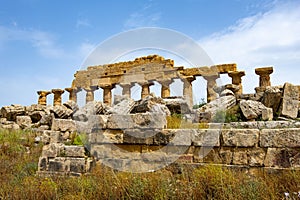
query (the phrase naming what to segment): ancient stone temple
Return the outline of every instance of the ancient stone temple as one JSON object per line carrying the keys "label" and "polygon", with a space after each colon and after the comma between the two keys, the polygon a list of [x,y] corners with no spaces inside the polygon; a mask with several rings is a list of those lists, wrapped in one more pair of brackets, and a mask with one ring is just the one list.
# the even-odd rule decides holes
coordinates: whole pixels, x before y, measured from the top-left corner
{"label": "ancient stone temple", "polygon": [[[192,83],[196,78],[198,76],[202,76],[207,82],[207,101],[209,102],[217,98],[217,93],[213,90],[216,85],[216,81],[220,76],[220,74],[228,74],[232,79],[232,83],[240,86],[239,93],[242,93],[241,78],[244,72],[237,72],[236,64],[226,64],[204,67],[185,68],[181,66],[178,67],[174,66],[174,61],[157,55],[150,55],[150,56],[138,58],[133,61],[110,64],[106,64],[97,66],[90,66],[85,70],[77,71],[74,76],[75,77],[70,88],[64,89],[70,93],[69,99],[75,101],[77,100],[77,93],[82,90],[86,91],[86,102],[94,101],[94,92],[100,88],[103,88],[103,102],[110,106],[112,102],[112,90],[117,84],[123,88],[123,95],[130,97],[130,90],[136,83],[142,87],[141,97],[144,98],[150,94],[150,86],[154,84],[155,81],[161,84],[161,97],[166,98],[170,97],[170,84],[176,79],[180,79],[183,83],[183,95],[191,107],[193,104],[193,98]],[[51,91],[54,95],[54,104],[59,105],[62,92],[61,90],[56,89]],[[39,91],[40,99],[40,103],[45,104],[46,95],[50,94],[50,92],[44,91]],[[200,92],[202,88],[197,88]]]}

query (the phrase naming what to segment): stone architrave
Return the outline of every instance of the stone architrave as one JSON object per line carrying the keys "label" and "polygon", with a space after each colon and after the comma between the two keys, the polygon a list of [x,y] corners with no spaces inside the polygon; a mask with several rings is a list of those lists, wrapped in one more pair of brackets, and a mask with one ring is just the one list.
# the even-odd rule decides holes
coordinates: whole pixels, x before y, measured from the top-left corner
{"label": "stone architrave", "polygon": [[228,76],[232,78],[232,84],[239,86],[239,90],[234,93],[236,94],[241,94],[243,93],[242,84],[242,77],[245,76],[245,72],[243,71],[236,71],[234,72],[230,72],[229,71]]}
{"label": "stone architrave", "polygon": [[62,103],[62,98],[61,96],[64,92],[64,90],[60,89],[52,89],[52,93],[54,94],[53,104],[54,106],[61,105]]}
{"label": "stone architrave", "polygon": [[209,103],[211,101],[215,100],[217,98],[217,94],[214,90],[214,89],[217,85],[216,80],[220,77],[219,74],[217,75],[213,75],[203,76],[203,77],[207,82],[207,102]]}
{"label": "stone architrave", "polygon": [[47,95],[51,94],[51,92],[49,91],[37,91],[38,96],[39,94],[38,103],[40,105],[47,105]]}
{"label": "stone architrave", "polygon": [[293,119],[297,117],[298,113],[299,105],[299,93],[298,86],[295,86],[289,83],[285,83],[283,88],[283,92],[282,103],[280,107],[280,115]]}
{"label": "stone architrave", "polygon": [[193,106],[193,96],[192,83],[195,79],[195,77],[191,76],[187,77],[186,76],[183,80],[182,78],[183,84],[183,95],[188,104],[190,108]]}

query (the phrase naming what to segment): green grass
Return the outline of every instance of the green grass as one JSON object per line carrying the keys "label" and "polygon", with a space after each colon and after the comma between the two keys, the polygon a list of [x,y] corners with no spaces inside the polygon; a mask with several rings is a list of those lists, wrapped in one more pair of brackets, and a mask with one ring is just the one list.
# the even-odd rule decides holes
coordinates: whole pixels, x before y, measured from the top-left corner
{"label": "green grass", "polygon": [[300,191],[300,172],[291,170],[273,173],[268,173],[262,170],[254,176],[248,174],[243,171],[229,169],[211,165],[195,169],[187,168],[180,174],[173,174],[169,171],[165,169],[151,173],[144,173],[138,174],[121,172],[117,172],[109,168],[98,165],[93,169],[92,173],[79,177],[41,177],[36,175],[38,159],[41,154],[42,145],[35,145],[33,139],[36,134],[29,132],[12,132],[0,130],[0,199],[284,199],[284,192],[292,193]]}

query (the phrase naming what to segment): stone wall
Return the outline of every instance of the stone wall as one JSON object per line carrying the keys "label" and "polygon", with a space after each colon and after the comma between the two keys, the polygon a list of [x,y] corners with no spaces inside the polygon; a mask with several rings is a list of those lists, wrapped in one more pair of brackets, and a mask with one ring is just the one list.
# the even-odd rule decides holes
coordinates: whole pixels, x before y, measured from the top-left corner
{"label": "stone wall", "polygon": [[[113,125],[108,128],[98,128],[93,130],[89,133],[85,134],[84,146],[70,145],[70,139],[75,130],[77,125],[75,121],[64,119],[54,119],[51,132],[50,130],[43,131],[42,140],[45,144],[42,155],[39,162],[39,174],[61,174],[78,175],[89,172],[94,164],[103,164],[117,170],[136,172],[145,172],[158,170],[167,166],[172,163],[191,164],[221,164],[227,166],[233,166],[251,168],[269,168],[273,169],[292,168],[300,168],[300,122],[277,121],[261,122],[241,122],[222,124],[206,124],[211,128],[205,129],[165,129],[156,124],[149,128],[139,127],[132,128],[128,127],[119,128]],[[134,118],[144,117],[143,114],[135,114]]]}

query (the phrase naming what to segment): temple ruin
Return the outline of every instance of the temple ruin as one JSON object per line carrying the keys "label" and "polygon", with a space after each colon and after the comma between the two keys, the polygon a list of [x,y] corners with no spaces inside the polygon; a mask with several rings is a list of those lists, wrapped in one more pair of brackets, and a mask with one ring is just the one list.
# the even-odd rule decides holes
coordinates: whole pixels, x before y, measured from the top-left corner
{"label": "temple ruin", "polygon": [[[220,76],[220,74],[228,74],[228,76],[232,78],[232,84],[238,85],[241,88],[236,92],[242,94],[242,82],[241,77],[246,74],[242,71],[237,71],[236,64],[224,64],[205,67],[184,68],[183,66],[178,67],[174,66],[174,61],[157,55],[152,55],[150,56],[138,58],[133,61],[95,66],[90,66],[85,70],[77,71],[74,76],[75,77],[70,88],[66,88],[65,91],[69,92],[69,99],[77,102],[77,93],[82,90],[86,91],[86,102],[94,101],[94,94],[99,88],[103,88],[103,102],[111,107],[112,99],[112,90],[117,85],[121,86],[123,90],[122,94],[129,97],[131,97],[130,90],[136,83],[142,87],[141,98],[144,98],[150,94],[150,86],[154,84],[153,82],[156,81],[161,84],[161,97],[166,98],[170,97],[170,84],[176,79],[180,79],[183,83],[183,95],[191,107],[193,104],[193,98],[192,83],[196,78],[198,76],[202,76],[207,82],[207,102],[209,102],[216,99],[217,95],[213,89],[216,85],[216,81]],[[47,105],[46,99],[47,95],[54,93],[54,105],[61,105],[61,95],[63,94],[64,90],[59,89],[55,89],[51,91],[38,91],[39,97],[39,105]]]}

